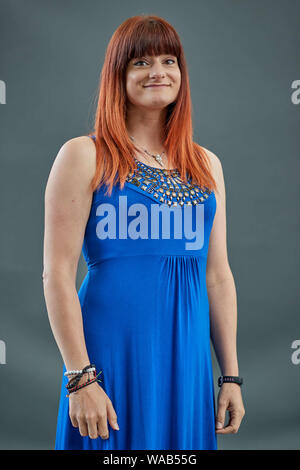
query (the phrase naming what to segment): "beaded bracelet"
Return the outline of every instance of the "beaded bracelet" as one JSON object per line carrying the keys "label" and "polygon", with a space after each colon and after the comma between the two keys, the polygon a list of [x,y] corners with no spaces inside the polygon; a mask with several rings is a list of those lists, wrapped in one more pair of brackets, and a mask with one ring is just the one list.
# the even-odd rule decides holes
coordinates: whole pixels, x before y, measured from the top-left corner
{"label": "beaded bracelet", "polygon": [[[77,374],[82,373],[83,369],[82,369],[80,370],[76,370],[66,371],[64,374],[64,376],[72,375],[76,375]],[[97,369],[95,368],[94,364],[91,364],[89,365],[90,368],[85,371],[87,372],[91,372]],[[84,369],[86,369],[86,367],[88,367],[87,365]]]}
{"label": "beaded bracelet", "polygon": [[79,373],[69,381],[66,387],[69,389],[77,385],[83,375],[88,372],[91,368],[94,369],[94,376],[96,376],[96,369],[94,364],[89,364],[80,371],[82,372]]}
{"label": "beaded bracelet", "polygon": [[[70,371],[66,371],[64,374],[64,376],[67,376],[76,375],[83,372],[81,371],[83,370],[72,370]],[[92,367],[88,369],[87,368],[86,373],[95,371],[96,370],[95,367]]]}
{"label": "beaded bracelet", "polygon": [[[82,376],[91,368],[94,368],[96,370],[95,366],[94,364],[90,364],[88,365],[82,369],[80,373],[76,374],[75,377],[72,378],[68,384],[70,386],[71,381],[72,383],[72,385],[76,386]],[[94,372],[95,374],[95,371]]]}

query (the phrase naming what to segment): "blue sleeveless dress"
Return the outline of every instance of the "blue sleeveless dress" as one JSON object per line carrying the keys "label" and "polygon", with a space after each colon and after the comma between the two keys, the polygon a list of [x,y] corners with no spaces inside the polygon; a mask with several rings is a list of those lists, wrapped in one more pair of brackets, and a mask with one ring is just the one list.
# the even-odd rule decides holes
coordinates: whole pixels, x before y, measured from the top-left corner
{"label": "blue sleeveless dress", "polygon": [[[164,170],[145,165],[137,160],[137,169],[128,175],[123,191],[116,184],[110,197],[104,194],[106,188],[102,187],[94,192],[82,249],[88,270],[78,292],[82,313],[85,338],[90,361],[95,364],[102,380],[101,386],[111,400],[117,414],[120,430],[113,430],[108,422],[109,438],[105,440],[100,437],[93,439],[80,435],[79,429],[73,427],[69,417],[69,400],[66,396],[67,377],[62,376],[55,445],[55,450],[212,450],[217,449],[217,436],[215,432],[215,401],[210,344],[209,304],[206,286],[206,267],[209,239],[216,209],[215,195],[189,183],[183,183],[177,170]],[[63,364],[63,373],[67,370]]]}

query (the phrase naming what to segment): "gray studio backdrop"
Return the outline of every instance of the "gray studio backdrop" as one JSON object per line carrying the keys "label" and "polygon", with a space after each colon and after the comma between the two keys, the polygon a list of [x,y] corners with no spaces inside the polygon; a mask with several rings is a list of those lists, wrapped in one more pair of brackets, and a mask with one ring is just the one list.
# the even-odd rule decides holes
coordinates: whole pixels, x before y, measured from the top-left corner
{"label": "gray studio backdrop", "polygon": [[[299,255],[299,151],[300,75],[298,18],[300,14],[300,1],[249,0],[155,1],[102,1],[90,0],[0,1],[1,15],[0,33],[1,61],[0,71],[1,233],[0,406],[0,449],[53,449],[62,369],[62,361],[49,325],[43,294],[42,275],[43,265],[44,191],[51,166],[60,147],[68,139],[88,133],[92,122],[99,77],[107,44],[115,29],[128,17],[143,13],[152,13],[163,17],[173,25],[181,36],[188,63],[192,93],[194,140],[217,154],[223,165],[227,197],[227,227],[229,260],[236,283],[238,302],[238,353],[240,373],[244,378],[243,394],[246,413],[238,434],[218,437],[218,449],[300,449],[300,427],[299,388],[300,384]],[[81,256],[78,274],[78,289],[86,271],[85,262]],[[215,384],[220,372],[213,352]]]}

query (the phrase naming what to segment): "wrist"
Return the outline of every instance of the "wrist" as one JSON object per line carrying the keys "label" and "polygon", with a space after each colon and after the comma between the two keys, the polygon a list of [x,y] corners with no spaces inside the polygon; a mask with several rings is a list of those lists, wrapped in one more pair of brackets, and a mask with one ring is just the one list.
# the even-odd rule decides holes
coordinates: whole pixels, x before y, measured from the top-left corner
{"label": "wrist", "polygon": [[220,376],[218,379],[218,386],[222,388],[223,384],[228,383],[232,384],[232,383],[236,384],[240,386],[243,384],[243,378],[238,376],[231,376],[223,375],[225,376]]}
{"label": "wrist", "polygon": [[[77,385],[81,385],[86,382],[93,379],[94,377],[93,371],[88,373],[84,373],[77,383]],[[69,384],[71,380],[75,378],[75,375],[73,375],[68,377],[68,384]]]}
{"label": "wrist", "polygon": [[96,381],[84,386],[83,384],[80,385],[79,383],[78,387],[80,387],[76,390],[73,390],[75,391],[69,393],[69,397],[71,397],[75,395],[78,395],[79,393],[83,393],[83,394],[91,392],[93,390],[94,390],[95,385],[98,385]]}
{"label": "wrist", "polygon": [[82,370],[86,365],[91,363],[89,359],[88,358],[86,359],[77,359],[71,360],[73,361],[69,363],[65,363],[66,370]]}
{"label": "wrist", "polygon": [[220,367],[221,373],[221,375],[226,376],[239,376],[239,368],[237,364],[233,364],[229,365],[229,364],[225,366],[227,367],[221,368]]}
{"label": "wrist", "polygon": [[239,374],[238,370],[226,370],[226,371],[221,373],[222,376],[233,376],[238,377],[239,375]]}

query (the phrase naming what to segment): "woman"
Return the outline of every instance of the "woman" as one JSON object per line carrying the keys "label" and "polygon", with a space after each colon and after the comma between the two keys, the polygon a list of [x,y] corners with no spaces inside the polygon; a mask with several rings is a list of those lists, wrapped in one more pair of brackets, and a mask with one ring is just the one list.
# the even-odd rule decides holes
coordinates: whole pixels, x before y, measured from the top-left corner
{"label": "woman", "polygon": [[[50,173],[45,195],[44,290],[50,323],[64,362],[55,449],[217,449],[217,435],[237,432],[244,414],[240,384],[226,382],[221,385],[216,412],[210,348],[211,337],[223,377],[239,377],[236,347],[236,292],[227,257],[226,242],[225,191],[221,162],[216,155],[192,141],[191,104],[187,68],[180,40],[174,28],[162,18],[151,16],[139,16],[127,19],[115,32],[108,46],[101,76],[100,91],[93,133],[68,140],[59,151]],[[82,249],[89,269],[77,295],[75,282],[78,260]],[[230,423],[225,427],[225,411],[230,411]]]}

